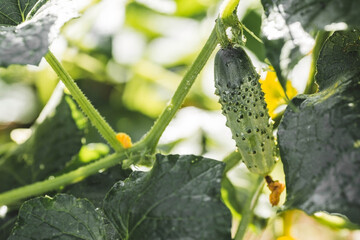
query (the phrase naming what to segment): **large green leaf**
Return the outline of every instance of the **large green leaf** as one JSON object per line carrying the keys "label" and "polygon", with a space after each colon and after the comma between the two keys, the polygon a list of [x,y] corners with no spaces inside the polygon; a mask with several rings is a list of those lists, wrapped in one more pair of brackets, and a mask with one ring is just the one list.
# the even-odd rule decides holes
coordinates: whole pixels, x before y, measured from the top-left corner
{"label": "large green leaf", "polygon": [[56,37],[62,25],[72,18],[77,16],[75,9],[75,1],[71,0],[0,0],[0,49],[1,55],[0,62],[0,66],[7,66],[11,64],[30,64],[37,65],[48,50],[49,46]]}
{"label": "large green leaf", "polygon": [[266,49],[266,54],[271,63],[274,67],[278,75],[280,82],[285,90],[287,77],[289,73],[302,57],[310,52],[313,42],[309,34],[314,33],[318,30],[327,30],[346,27],[346,24],[350,26],[360,26],[360,20],[358,14],[360,11],[360,4],[355,0],[334,0],[330,1],[316,0],[262,0],[262,4],[264,8],[266,17],[263,22],[263,38]]}
{"label": "large green leaf", "polygon": [[64,168],[66,164],[72,157],[78,153],[82,145],[81,139],[83,138],[86,119],[77,108],[69,95],[62,96],[62,88],[56,91],[61,91],[54,95],[47,105],[38,119],[36,124],[32,128],[33,132],[30,138],[24,143],[18,146],[14,151],[0,159],[0,192],[4,191],[44,179],[55,174]]}
{"label": "large green leaf", "polygon": [[155,164],[150,172],[133,172],[127,180],[116,183],[107,195],[104,201],[104,211],[123,239],[206,239],[211,240],[230,239],[231,215],[221,200],[220,193],[220,184],[224,167],[223,163],[213,160],[191,155],[172,155],[166,156],[158,155]]}
{"label": "large green leaf", "polygon": [[278,12],[285,21],[287,25],[290,25],[297,22],[301,23],[304,29],[308,32],[319,29],[325,29],[326,26],[335,23],[344,23],[352,27],[360,25],[360,17],[359,19],[360,5],[358,0],[332,0],[328,1],[320,0],[261,0],[267,16],[272,12]]}
{"label": "large green leaf", "polygon": [[70,195],[61,194],[54,197],[55,198],[45,197],[41,197],[30,200],[24,203],[20,209],[17,221],[13,230],[8,240],[22,240],[35,239],[39,240],[52,239],[66,240],[77,239],[94,240],[105,239],[106,235],[104,221],[100,214],[96,211],[94,206],[87,199],[77,199]]}
{"label": "large green leaf", "polygon": [[[357,185],[360,181],[360,100],[359,96],[360,88],[360,64],[354,65],[353,61],[359,63],[360,50],[359,37],[359,31],[337,32],[328,39],[319,56],[317,80],[323,90],[310,96],[302,95],[293,100],[294,105],[298,108],[298,112],[288,108],[279,127],[278,136],[280,151],[286,177],[287,199],[284,208],[299,208],[311,214],[317,211],[325,211],[331,213],[344,215],[354,222],[360,225],[360,189]],[[324,60],[329,58],[329,62]]]}

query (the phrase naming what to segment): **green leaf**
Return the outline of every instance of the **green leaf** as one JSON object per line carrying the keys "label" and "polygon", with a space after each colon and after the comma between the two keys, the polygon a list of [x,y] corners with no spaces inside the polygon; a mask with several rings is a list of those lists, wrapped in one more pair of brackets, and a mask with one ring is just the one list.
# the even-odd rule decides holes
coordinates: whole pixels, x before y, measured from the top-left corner
{"label": "green leaf", "polygon": [[0,51],[1,53],[0,66],[6,67],[11,64],[30,64],[37,65],[48,50],[48,47],[57,36],[60,29],[64,23],[77,16],[75,9],[75,1],[69,0],[0,0]]}
{"label": "green leaf", "polygon": [[249,193],[249,191],[245,191],[248,189],[243,189],[239,190],[235,187],[229,179],[228,177],[224,177],[222,180],[222,195],[225,202],[232,212],[233,215],[238,214],[240,217],[242,210],[243,212],[243,204],[245,203]]}
{"label": "green leaf", "polygon": [[317,69],[316,80],[319,85],[320,90],[330,86],[334,84],[337,80],[342,79],[346,80],[353,75],[359,72],[360,60],[360,33],[359,29],[354,29],[349,31],[342,31],[336,32],[328,39],[326,43],[323,47],[320,53],[317,64]]}
{"label": "green leaf", "polygon": [[[358,59],[360,48],[354,46],[354,40],[359,38],[359,31],[354,38],[355,31],[335,33],[325,44],[319,58],[318,67],[320,72],[327,70],[326,74],[320,73],[317,77],[323,90],[315,94],[307,96],[303,95],[298,97],[293,100],[294,105],[299,109],[295,112],[290,107],[286,111],[278,131],[278,140],[286,178],[287,199],[285,205],[287,209],[296,208],[301,209],[310,214],[319,211],[325,211],[330,213],[344,215],[352,222],[360,224],[360,189],[357,185],[360,181],[360,100],[359,96],[360,88],[360,65],[355,66],[351,61]],[[333,68],[342,69],[341,71],[333,71]],[[337,59],[335,67],[331,62]],[[326,57],[330,62],[324,61]],[[342,51],[346,48],[350,51]]]}
{"label": "green leaf", "polygon": [[359,19],[360,6],[358,0],[334,0],[330,1],[318,0],[261,0],[267,16],[273,12],[279,12],[288,26],[299,21],[305,30],[309,32],[316,30],[323,30],[328,25],[335,23],[345,23],[351,27],[360,25],[360,17]]}
{"label": "green leaf", "polygon": [[0,0],[0,4],[2,7],[0,10],[0,24],[3,25],[13,25],[15,26],[25,21],[26,18],[32,9],[35,5],[35,4],[39,3],[39,5],[43,5],[47,1],[31,0]]}
{"label": "green leaf", "polygon": [[30,200],[24,203],[20,209],[17,221],[9,239],[10,240],[35,239],[39,240],[46,239],[84,239],[88,240],[92,239],[96,240],[101,239],[105,239],[105,227],[103,219],[100,214],[96,211],[94,206],[86,199],[77,199],[70,195],[61,194],[54,197],[55,198],[45,197],[41,197]]}
{"label": "green leaf", "polygon": [[360,26],[360,18],[357,16],[360,11],[360,4],[355,0],[335,0],[331,1],[315,0],[261,0],[262,4],[264,8],[266,17],[263,22],[262,30],[264,35],[263,39],[266,49],[266,55],[276,71],[280,82],[283,88],[286,89],[286,83],[288,74],[303,56],[309,53],[313,45],[313,41],[308,33],[312,34],[319,30],[337,30],[345,28],[347,25],[351,27]]}
{"label": "green leaf", "polygon": [[158,155],[155,164],[150,172],[133,172],[127,180],[116,183],[107,195],[104,201],[104,211],[123,239],[169,239],[230,239],[231,215],[221,200],[220,193],[220,184],[224,167],[223,163],[206,158],[190,155],[172,155],[166,156]]}
{"label": "green leaf", "polygon": [[17,210],[11,211],[10,209],[9,213],[8,211],[4,217],[2,215],[0,218],[0,239],[8,239],[8,238],[10,235],[12,228],[14,227],[18,212]]}
{"label": "green leaf", "polygon": [[102,207],[102,202],[106,194],[111,188],[114,184],[116,182],[125,180],[130,174],[131,171],[122,169],[121,166],[115,166],[103,172],[95,174],[76,184],[71,185],[66,188],[65,192],[73,195],[79,198],[85,198],[91,201],[96,207]]}
{"label": "green leaf", "polygon": [[272,40],[268,40],[265,35],[262,39],[264,43],[264,45],[266,49],[266,56],[270,62],[277,74],[277,76],[281,85],[284,90],[285,93],[286,89],[286,85],[287,79],[286,75],[288,74],[289,70],[284,69],[284,71],[287,71],[287,73],[283,73],[283,71],[281,67],[280,58],[282,48],[285,44],[285,40],[281,37],[278,39]]}
{"label": "green leaf", "polygon": [[262,1],[266,16],[263,20],[262,25],[262,37],[266,51],[266,56],[270,61],[276,72],[280,83],[284,90],[286,90],[286,84],[288,75],[301,58],[310,52],[314,44],[314,40],[302,27],[299,23],[288,24],[277,6],[272,4],[271,0],[264,0]]}
{"label": "green leaf", "polygon": [[40,115],[36,124],[32,127],[33,132],[31,136],[26,142],[19,146],[11,153],[0,159],[0,192],[4,191],[34,182],[45,179],[50,176],[55,174],[64,168],[66,164],[72,157],[78,153],[82,145],[81,139],[83,138],[85,125],[84,118],[79,111],[74,108],[75,107],[70,96],[62,96],[62,88],[49,102]]}
{"label": "green leaf", "polygon": [[102,158],[107,156],[108,155],[110,151],[110,147],[107,145],[103,143],[89,143],[91,144],[83,145],[81,148],[77,156],[73,157],[67,164],[65,168],[58,174],[60,175],[75,170],[80,167],[84,166]]}

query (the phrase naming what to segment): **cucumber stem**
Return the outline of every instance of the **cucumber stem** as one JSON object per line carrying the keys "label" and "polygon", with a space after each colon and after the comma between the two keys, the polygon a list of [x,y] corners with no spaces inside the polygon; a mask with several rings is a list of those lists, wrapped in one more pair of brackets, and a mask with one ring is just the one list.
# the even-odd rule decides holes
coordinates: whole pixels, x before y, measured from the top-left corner
{"label": "cucumber stem", "polygon": [[114,150],[119,151],[123,149],[122,145],[116,138],[116,133],[106,121],[99,113],[90,102],[69,74],[64,68],[61,64],[51,52],[50,49],[45,56],[46,60],[64,84],[78,104],[84,113],[87,115],[91,122],[98,130],[103,137],[110,145]]}
{"label": "cucumber stem", "polygon": [[239,164],[242,158],[241,154],[237,151],[234,151],[231,153],[223,159],[223,161],[226,165],[225,167],[224,174],[225,174],[238,164]]}
{"label": "cucumber stem", "polygon": [[239,5],[240,0],[225,0],[222,5],[222,11],[220,13],[220,18],[225,19],[226,19],[232,16],[233,12],[237,9],[238,3]]}
{"label": "cucumber stem", "polygon": [[246,230],[248,226],[252,220],[253,215],[253,211],[257,203],[257,201],[261,193],[264,186],[265,180],[264,182],[264,177],[259,175],[256,181],[255,181],[253,190],[249,196],[244,207],[244,210],[242,214],[241,221],[237,230],[234,240],[242,240],[246,232]]}
{"label": "cucumber stem", "polygon": [[115,153],[97,161],[75,170],[57,177],[42,181],[14,189],[0,194],[0,206],[12,204],[20,200],[30,197],[46,193],[50,191],[59,189],[60,187],[75,183],[82,180],[86,177],[96,173],[102,169],[106,169],[120,163],[125,157],[124,151],[120,153]]}
{"label": "cucumber stem", "polygon": [[215,28],[217,37],[219,42],[221,46],[221,48],[226,48],[230,46],[231,44],[231,42],[229,40],[227,35],[225,26],[222,18],[218,18],[216,21],[216,23]]}
{"label": "cucumber stem", "polygon": [[218,42],[216,31],[216,27],[214,27],[207,41],[198,56],[185,75],[179,85],[172,98],[163,111],[150,130],[141,141],[153,151],[154,151],[161,136],[179,108],[180,108],[191,87],[195,81],[198,75],[206,63],[216,46]]}
{"label": "cucumber stem", "polygon": [[312,62],[310,68],[309,75],[304,92],[304,94],[308,94],[315,93],[317,89],[316,88],[315,80],[316,68],[317,60],[324,42],[328,38],[331,33],[323,31],[319,31],[316,37],[315,44],[315,45],[312,52]]}

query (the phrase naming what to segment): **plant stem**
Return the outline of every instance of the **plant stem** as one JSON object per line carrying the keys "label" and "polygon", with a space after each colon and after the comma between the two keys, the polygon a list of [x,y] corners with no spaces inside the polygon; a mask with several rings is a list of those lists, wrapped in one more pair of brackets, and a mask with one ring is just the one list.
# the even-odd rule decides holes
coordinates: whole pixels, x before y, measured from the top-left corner
{"label": "plant stem", "polygon": [[243,24],[241,23],[242,28],[244,28],[244,30],[248,32],[248,34],[252,36],[255,40],[262,44],[264,44],[262,40],[254,33]]}
{"label": "plant stem", "polygon": [[224,158],[223,161],[226,165],[225,167],[224,174],[231,170],[234,167],[240,162],[242,158],[240,153],[236,151],[234,151]]}
{"label": "plant stem", "polygon": [[310,68],[309,75],[306,86],[304,92],[306,94],[310,94],[316,92],[316,86],[314,85],[315,81],[316,66],[318,57],[321,49],[325,40],[329,37],[330,33],[331,32],[319,31],[316,37],[315,45],[312,52],[312,62]]}
{"label": "plant stem", "polygon": [[[162,134],[174,116],[177,111],[181,106],[191,87],[195,81],[198,75],[204,66],[218,43],[216,25],[212,31],[206,43],[186,74],[182,80],[172,98],[168,104],[159,117],[145,137],[141,142],[145,143],[150,149],[154,150]],[[237,6],[240,0],[225,0],[223,4],[224,7],[220,14],[222,18],[230,18]]]}
{"label": "plant stem", "polygon": [[264,177],[259,175],[254,185],[254,188],[246,202],[245,206],[244,207],[244,211],[242,214],[241,221],[238,228],[235,236],[235,240],[242,240],[245,234],[247,228],[252,219],[253,215],[253,211],[256,205],[256,204],[261,192],[264,185]]}
{"label": "plant stem", "polygon": [[240,1],[241,0],[225,0],[222,6],[224,6],[220,14],[220,18],[225,19],[230,18],[233,13],[236,9]]}
{"label": "plant stem", "polygon": [[156,146],[162,134],[174,116],[177,111],[181,106],[196,78],[206,63],[217,44],[217,40],[216,31],[214,27],[206,43],[202,49],[198,56],[188,71],[183,78],[174,94],[172,98],[150,130],[142,141],[150,148],[155,149]]}
{"label": "plant stem", "polygon": [[226,48],[231,45],[231,44],[226,33],[225,24],[224,26],[223,20],[222,18],[218,18],[216,21],[216,25],[215,26],[218,42],[220,43],[221,47],[222,48]]}
{"label": "plant stem", "polygon": [[291,236],[291,228],[293,221],[294,210],[287,210],[289,211],[285,211],[282,216],[283,220],[283,236]]}
{"label": "plant stem", "polygon": [[88,117],[92,123],[98,130],[105,140],[110,144],[112,148],[118,151],[122,150],[123,148],[120,142],[116,138],[116,134],[109,124],[105,120],[94,107],[86,97],[79,87],[77,86],[75,82],[61,64],[51,52],[50,50],[45,56],[46,61],[47,61],[62,81],[70,92],[82,110]]}
{"label": "plant stem", "polygon": [[5,205],[11,204],[22,199],[46,193],[53,190],[59,189],[60,187],[80,181],[86,177],[98,172],[99,170],[108,168],[120,163],[125,157],[124,151],[120,153],[115,153],[97,161],[60,176],[39,182],[38,182],[11,190],[0,194],[0,206]]}

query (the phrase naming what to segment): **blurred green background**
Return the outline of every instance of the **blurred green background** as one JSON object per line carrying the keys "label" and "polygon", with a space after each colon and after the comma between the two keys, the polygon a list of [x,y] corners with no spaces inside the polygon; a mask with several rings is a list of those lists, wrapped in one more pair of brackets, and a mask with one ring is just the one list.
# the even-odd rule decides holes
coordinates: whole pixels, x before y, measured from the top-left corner
{"label": "blurred green background", "polygon": [[[201,49],[212,29],[221,4],[220,0],[140,0],[134,1],[106,0],[77,0],[82,13],[80,18],[72,20],[63,27],[61,36],[51,45],[51,50],[62,62],[71,75],[93,104],[117,132],[127,132],[135,143],[150,129],[154,121],[171,97],[182,77]],[[217,96],[214,95],[213,70],[213,55],[196,81],[182,108],[166,130],[160,141],[160,151],[166,153],[199,154],[220,160],[235,149],[235,144],[231,138],[230,130],[225,127],[225,117],[221,115]],[[45,61],[38,66],[11,66],[7,68],[0,68],[0,158],[12,146],[25,140],[31,126],[49,99],[58,82],[58,78]],[[327,222],[323,225],[300,212],[296,212],[293,226],[295,239],[360,239],[358,232],[340,228]],[[263,195],[257,210],[258,224],[246,239],[273,239],[282,233],[282,216],[269,223],[267,229],[263,231],[267,218],[276,215],[267,200],[267,195]],[[260,1],[242,0],[237,14],[246,26],[259,36],[262,16]],[[240,166],[227,175],[232,182],[231,187],[235,193],[251,186],[251,177],[246,177],[244,166]],[[255,62],[260,63],[264,61],[264,47],[245,32],[247,40],[246,46]],[[90,127],[86,137],[86,143],[105,143],[96,130]],[[282,179],[282,167],[279,163],[275,175]],[[305,232],[300,230],[305,226],[309,229]],[[239,221],[235,215],[234,222]]]}

